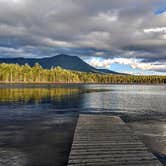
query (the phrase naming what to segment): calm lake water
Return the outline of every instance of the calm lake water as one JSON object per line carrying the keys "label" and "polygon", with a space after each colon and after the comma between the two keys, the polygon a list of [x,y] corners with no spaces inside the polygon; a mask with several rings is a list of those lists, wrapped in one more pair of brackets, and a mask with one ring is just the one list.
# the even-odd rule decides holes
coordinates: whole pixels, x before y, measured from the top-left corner
{"label": "calm lake water", "polygon": [[0,87],[0,166],[62,166],[66,165],[72,142],[73,135],[79,113],[89,113],[115,115],[121,116],[122,118],[140,137],[153,153],[166,165],[166,86],[136,85],[5,85],[1,84]]}

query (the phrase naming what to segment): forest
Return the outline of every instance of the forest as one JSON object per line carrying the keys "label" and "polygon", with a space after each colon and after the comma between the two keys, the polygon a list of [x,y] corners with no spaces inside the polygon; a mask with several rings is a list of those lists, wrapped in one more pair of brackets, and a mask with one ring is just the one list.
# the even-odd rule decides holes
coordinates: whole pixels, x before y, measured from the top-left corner
{"label": "forest", "polygon": [[87,73],[75,71],[66,70],[60,67],[57,67],[49,69],[44,69],[40,64],[36,63],[35,66],[31,67],[27,64],[23,65],[13,64],[0,63],[0,82],[3,83],[92,83],[111,84],[165,84],[166,82],[166,76],[148,75],[150,76],[143,75],[139,76],[133,75],[121,75],[105,74],[91,73]]}

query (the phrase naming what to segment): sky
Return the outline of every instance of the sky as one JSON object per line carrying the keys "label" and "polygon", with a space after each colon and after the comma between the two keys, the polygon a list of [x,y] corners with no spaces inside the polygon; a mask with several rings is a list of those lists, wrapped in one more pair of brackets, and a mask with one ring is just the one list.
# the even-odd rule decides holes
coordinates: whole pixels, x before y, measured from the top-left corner
{"label": "sky", "polygon": [[0,58],[25,57],[31,58],[34,57],[38,58],[45,57],[50,57],[60,54],[77,55],[91,65],[98,68],[106,68],[112,70],[134,74],[153,74],[166,75],[166,0],[83,0],[0,0]]}

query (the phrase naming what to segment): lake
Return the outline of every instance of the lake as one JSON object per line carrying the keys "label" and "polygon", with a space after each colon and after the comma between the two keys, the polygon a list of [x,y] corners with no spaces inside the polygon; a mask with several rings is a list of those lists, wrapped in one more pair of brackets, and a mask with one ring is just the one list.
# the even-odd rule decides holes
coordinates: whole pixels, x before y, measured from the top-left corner
{"label": "lake", "polygon": [[54,84],[44,85],[31,84],[19,85],[1,84],[0,87],[0,165],[5,166],[63,166],[67,164],[68,156],[69,154],[73,136],[79,113],[83,113],[117,115],[121,117],[134,132],[136,132],[153,153],[166,165],[166,86],[162,85],[85,85],[81,84],[65,85],[52,85]]}

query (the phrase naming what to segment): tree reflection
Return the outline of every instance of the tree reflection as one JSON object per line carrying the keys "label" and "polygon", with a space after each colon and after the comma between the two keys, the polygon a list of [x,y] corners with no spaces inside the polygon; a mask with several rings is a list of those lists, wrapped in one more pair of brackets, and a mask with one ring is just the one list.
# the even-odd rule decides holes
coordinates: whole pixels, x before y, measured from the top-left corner
{"label": "tree reflection", "polygon": [[33,102],[38,103],[42,102],[42,100],[46,99],[50,98],[48,99],[59,101],[63,100],[67,95],[69,97],[75,94],[81,93],[79,92],[81,91],[77,88],[4,88],[0,89],[0,102],[16,102],[21,101],[25,103],[27,103],[31,101],[35,101]]}

